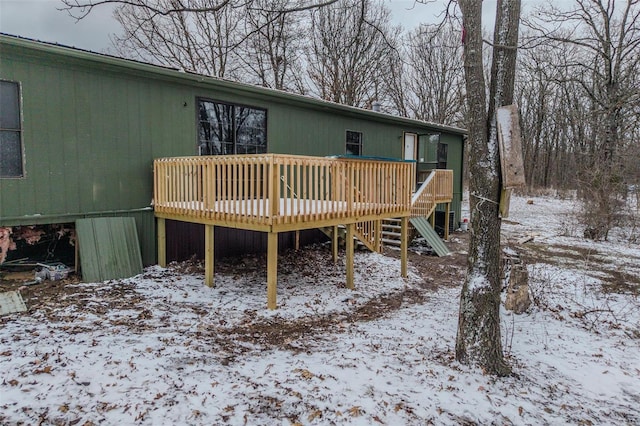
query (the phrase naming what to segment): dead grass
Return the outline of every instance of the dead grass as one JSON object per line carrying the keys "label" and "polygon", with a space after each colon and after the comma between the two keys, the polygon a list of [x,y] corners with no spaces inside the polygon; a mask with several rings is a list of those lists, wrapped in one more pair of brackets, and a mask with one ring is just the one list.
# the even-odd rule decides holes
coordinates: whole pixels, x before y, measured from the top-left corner
{"label": "dead grass", "polygon": [[604,257],[596,249],[558,244],[553,246],[542,244],[530,243],[518,248],[525,261],[530,264],[542,262],[557,266],[566,266],[572,264],[584,269],[585,274],[594,276],[603,281],[602,290],[607,293],[632,294],[636,295],[640,294],[640,276],[619,270],[619,265],[606,262]]}

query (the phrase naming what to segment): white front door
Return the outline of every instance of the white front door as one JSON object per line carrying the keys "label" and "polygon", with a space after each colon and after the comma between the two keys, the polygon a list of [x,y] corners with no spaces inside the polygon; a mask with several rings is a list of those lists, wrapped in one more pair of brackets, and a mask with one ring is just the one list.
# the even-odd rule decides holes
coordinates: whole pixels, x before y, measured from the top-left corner
{"label": "white front door", "polygon": [[414,133],[404,133],[404,137],[403,160],[417,160],[417,151],[418,135]]}

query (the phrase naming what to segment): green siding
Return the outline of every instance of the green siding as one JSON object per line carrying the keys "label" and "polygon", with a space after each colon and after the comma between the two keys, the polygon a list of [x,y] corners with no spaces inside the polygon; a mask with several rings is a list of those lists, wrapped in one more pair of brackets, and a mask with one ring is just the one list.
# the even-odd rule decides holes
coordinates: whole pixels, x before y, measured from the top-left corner
{"label": "green siding", "polygon": [[[461,174],[464,131],[338,105],[300,96],[213,79],[85,52],[0,36],[0,78],[20,82],[22,91],[23,145],[26,177],[19,179],[0,179],[0,226],[69,222],[79,218],[114,215],[135,217],[142,251],[143,263],[155,263],[155,226],[151,209],[153,189],[152,162],[158,157],[196,155],[196,107],[198,97],[259,107],[267,109],[268,152],[320,156],[344,154],[346,130],[363,132],[363,155],[402,158],[403,132],[423,134],[439,132],[448,144],[451,168],[455,170],[456,200],[453,205],[458,219],[462,189]],[[431,162],[436,153],[429,151]]]}

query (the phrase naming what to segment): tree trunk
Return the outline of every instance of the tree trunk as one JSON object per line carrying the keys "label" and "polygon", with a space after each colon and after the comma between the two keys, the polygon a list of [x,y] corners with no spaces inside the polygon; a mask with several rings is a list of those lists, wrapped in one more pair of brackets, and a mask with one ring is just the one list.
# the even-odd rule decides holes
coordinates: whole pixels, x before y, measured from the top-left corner
{"label": "tree trunk", "polygon": [[459,4],[463,15],[463,23],[465,31],[464,50],[465,74],[469,112],[469,153],[471,232],[467,277],[463,285],[461,296],[456,352],[456,358],[461,362],[479,366],[488,374],[507,375],[511,371],[503,357],[501,340],[499,315],[501,283],[499,198],[500,194],[500,165],[497,136],[496,111],[498,107],[513,103],[516,52],[520,7],[520,0],[498,0],[494,47],[488,107],[485,96],[486,88],[483,73],[482,46],[482,0],[460,0]]}

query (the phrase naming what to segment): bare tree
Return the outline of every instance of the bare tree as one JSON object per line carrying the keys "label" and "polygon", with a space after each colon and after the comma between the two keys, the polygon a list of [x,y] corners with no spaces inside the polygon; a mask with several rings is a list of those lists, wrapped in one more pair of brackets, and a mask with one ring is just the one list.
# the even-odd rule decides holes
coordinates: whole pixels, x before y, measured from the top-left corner
{"label": "bare tree", "polygon": [[383,4],[366,0],[345,0],[338,3],[313,11],[311,19],[311,39],[307,57],[309,78],[314,94],[323,99],[348,105],[365,107],[380,97],[382,81],[381,72],[387,72],[384,68],[389,52],[395,50],[399,28],[392,28],[390,24],[390,12]]}
{"label": "bare tree", "polygon": [[578,91],[568,90],[569,86],[561,83],[566,77],[567,68],[561,65],[573,56],[571,49],[559,48],[543,44],[525,50],[520,54],[516,85],[516,99],[521,111],[521,123],[526,181],[530,187],[553,187],[562,188],[575,187],[575,176],[569,172],[575,169],[573,137],[568,136],[574,131],[581,131],[580,123],[584,121],[586,108]]}
{"label": "bare tree", "polygon": [[305,14],[310,10],[331,5],[339,0],[62,0],[71,16],[81,20],[96,7],[107,5],[116,6],[114,14],[123,27],[123,33],[113,39],[117,52],[123,56],[209,75],[256,83],[269,87],[305,92],[305,88],[299,77],[300,31],[296,15]]}
{"label": "bare tree", "polygon": [[248,83],[254,83],[266,87],[303,93],[307,90],[301,78],[303,65],[301,57],[305,35],[303,25],[308,19],[297,14],[280,12],[288,5],[288,0],[255,0],[248,8],[244,20],[247,39],[240,47],[238,55],[240,61],[251,71],[248,76]]}
{"label": "bare tree", "polygon": [[493,56],[489,94],[487,99],[483,64],[482,13],[482,0],[459,0],[465,33],[464,42],[464,65],[469,118],[468,122],[470,152],[469,163],[470,183],[471,233],[467,275],[461,293],[458,331],[456,343],[456,357],[460,362],[478,365],[490,374],[503,375],[510,373],[510,368],[504,360],[501,343],[499,314],[501,283],[499,198],[500,194],[501,178],[497,134],[497,108],[512,103],[513,96],[520,10],[520,0],[498,0],[496,22],[493,43]]}
{"label": "bare tree", "polygon": [[535,41],[548,43],[553,46],[570,45],[579,50],[578,61],[565,63],[565,67],[569,69],[567,82],[575,82],[589,104],[590,112],[585,135],[588,139],[580,153],[580,163],[586,166],[580,170],[581,194],[585,203],[587,213],[584,217],[587,226],[585,236],[597,239],[606,239],[609,231],[614,225],[621,198],[626,194],[627,187],[624,175],[624,162],[621,155],[629,142],[626,138],[629,127],[637,125],[632,106],[640,102],[640,90],[637,83],[637,76],[640,70],[640,0],[576,0],[573,7],[565,10],[551,5],[537,10],[527,24],[534,32]]}
{"label": "bare tree", "polygon": [[[213,76],[222,77],[234,74],[233,51],[240,41],[239,32],[240,15],[238,9],[230,7],[201,11],[197,13],[178,11],[166,15],[155,13],[153,9],[127,5],[123,5],[115,10],[114,15],[123,28],[123,34],[113,39],[117,52],[123,56],[171,67],[177,67],[190,71]],[[183,3],[190,8],[204,7],[206,0],[185,0]],[[176,4],[176,0],[157,0],[157,6],[168,9]]]}
{"label": "bare tree", "polygon": [[421,25],[407,35],[405,43],[406,47],[405,83],[402,88],[401,96],[411,117],[424,120],[453,125],[464,125],[464,80],[462,50],[460,29],[455,28],[451,22],[447,21],[441,25]]}
{"label": "bare tree", "polygon": [[[192,4],[185,0],[171,0],[168,4],[162,0],[61,0],[65,6],[63,9],[68,11],[71,16],[77,19],[81,19],[91,13],[94,8],[106,5],[129,6],[135,9],[146,9],[151,16],[163,15],[166,16],[179,12],[187,12],[191,13],[204,12],[212,12],[231,7],[239,8],[250,7],[255,0],[207,0],[199,4]],[[284,0],[287,6],[279,11],[283,13],[291,13],[320,8],[330,5],[340,0]]]}

